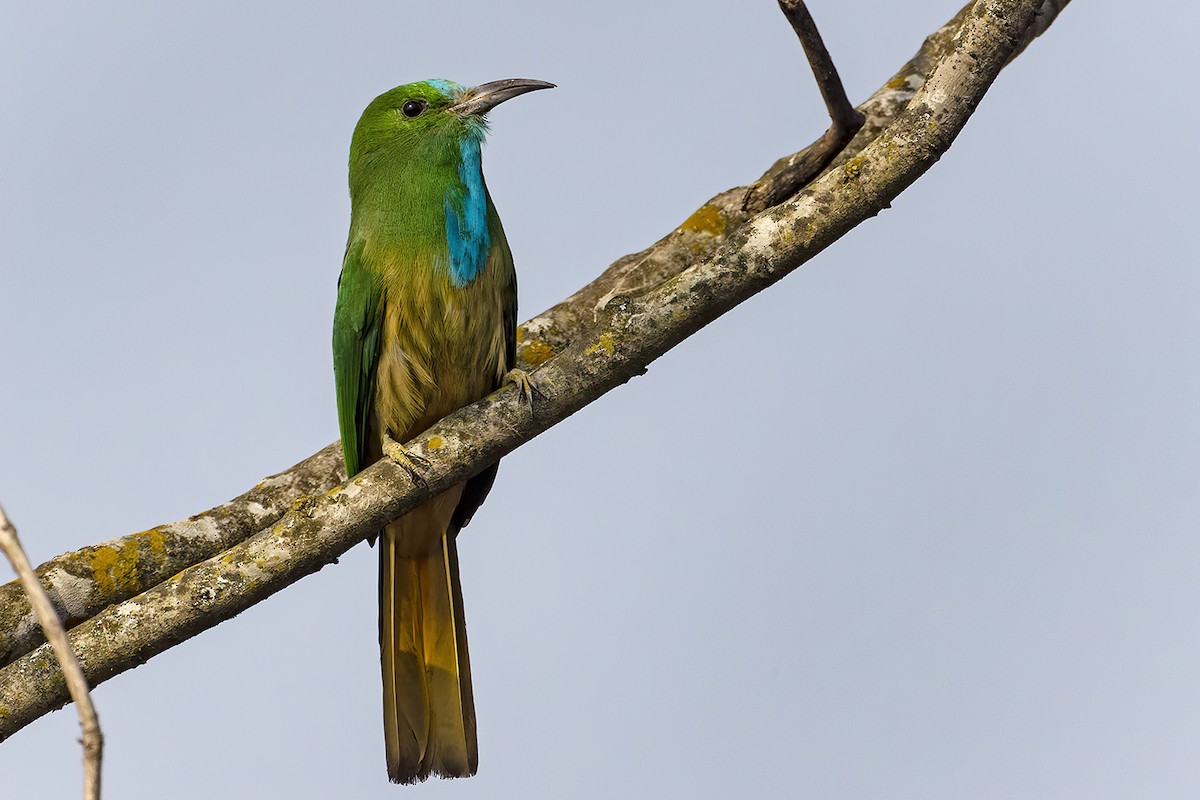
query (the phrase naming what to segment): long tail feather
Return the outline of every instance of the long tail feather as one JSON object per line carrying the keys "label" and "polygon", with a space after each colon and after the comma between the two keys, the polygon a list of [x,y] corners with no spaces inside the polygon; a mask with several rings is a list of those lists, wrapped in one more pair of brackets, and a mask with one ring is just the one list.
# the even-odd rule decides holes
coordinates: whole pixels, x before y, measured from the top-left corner
{"label": "long tail feather", "polygon": [[[455,505],[444,495],[388,527],[381,540],[380,601],[380,625],[384,696],[385,738],[389,778],[396,783],[414,783],[433,775],[461,777],[475,774],[478,759],[474,711],[455,535],[447,530],[449,513],[437,513]],[[434,521],[440,523],[441,535],[422,535]]]}

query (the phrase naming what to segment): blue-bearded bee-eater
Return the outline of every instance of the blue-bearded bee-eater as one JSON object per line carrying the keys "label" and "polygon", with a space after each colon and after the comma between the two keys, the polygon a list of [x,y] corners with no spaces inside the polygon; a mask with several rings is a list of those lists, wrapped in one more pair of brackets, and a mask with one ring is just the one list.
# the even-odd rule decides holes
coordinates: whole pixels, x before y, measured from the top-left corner
{"label": "blue-bearded bee-eater", "polygon": [[[508,379],[521,381],[528,392],[528,378],[514,369],[517,298],[513,259],[481,173],[481,147],[487,130],[486,113],[503,101],[553,84],[527,79],[507,79],[469,88],[440,79],[402,85],[379,96],[364,111],[353,133],[349,162],[351,221],[334,316],[333,347],[338,414],[346,468],[351,477],[386,453],[412,469],[401,444],[422,432],[445,415],[496,390]],[[379,539],[380,636],[387,768],[390,781],[409,784],[432,776],[457,777],[475,774],[478,760],[475,718],[455,537],[486,497],[497,473],[494,466],[474,478],[445,491],[388,525]]]}

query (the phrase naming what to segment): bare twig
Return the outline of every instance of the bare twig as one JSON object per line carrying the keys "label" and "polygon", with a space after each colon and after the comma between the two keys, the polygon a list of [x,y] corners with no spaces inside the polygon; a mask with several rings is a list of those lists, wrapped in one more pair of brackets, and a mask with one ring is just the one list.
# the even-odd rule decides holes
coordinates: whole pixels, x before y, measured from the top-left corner
{"label": "bare twig", "polygon": [[863,115],[851,105],[832,59],[825,46],[814,21],[803,0],[779,0],[779,5],[791,24],[802,44],[834,125],[844,131],[855,130],[863,124]]}
{"label": "bare twig", "polygon": [[745,200],[747,209],[757,210],[775,205],[794,194],[819,174],[850,141],[864,123],[865,116],[851,105],[832,59],[803,0],[779,0],[779,4],[801,42],[832,121],[831,126],[803,156],[784,170],[755,186]]}
{"label": "bare twig", "polygon": [[0,548],[6,555],[38,616],[42,627],[65,677],[68,690],[78,712],[82,731],[84,778],[83,800],[99,800],[100,796],[103,737],[86,678],[59,618],[45,590],[38,580],[18,538],[16,530],[0,505]]}

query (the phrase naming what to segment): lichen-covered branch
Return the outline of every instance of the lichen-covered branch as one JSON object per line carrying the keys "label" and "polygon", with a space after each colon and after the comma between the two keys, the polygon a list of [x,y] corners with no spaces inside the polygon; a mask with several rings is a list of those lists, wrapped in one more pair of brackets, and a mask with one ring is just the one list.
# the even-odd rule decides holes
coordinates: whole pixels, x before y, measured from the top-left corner
{"label": "lichen-covered branch", "polygon": [[[288,471],[269,478],[240,497],[200,515],[64,554],[41,565],[37,571],[63,621],[69,626],[89,618],[113,603],[121,602],[276,522],[298,496],[328,490],[344,478],[336,443]],[[786,170],[793,169],[819,149],[828,133],[812,145],[777,161],[755,184],[733,188],[710,199],[667,236],[646,250],[621,258],[579,292],[522,325],[518,332],[520,366],[528,371],[537,368],[595,326],[598,312],[612,297],[639,294],[709,257],[731,232],[768,207],[766,194],[755,189],[773,182]],[[865,124],[832,163],[835,167],[859,155],[904,109],[935,66],[949,51],[954,35],[973,4],[969,4],[924,42],[916,55],[859,107]],[[32,611],[16,581],[0,587],[0,667],[44,642]],[[1069,0],[1046,0],[1016,52],[1046,30]]]}
{"label": "lichen-covered branch", "polygon": [[[299,495],[323,491],[346,479],[339,445],[332,444],[280,475],[269,477],[239,497],[201,514],[64,554],[39,565],[36,572],[63,623],[68,627],[90,618],[108,606],[130,598],[186,568],[216,554],[279,519]],[[0,586],[0,666],[10,663],[46,640],[18,580]]]}
{"label": "lichen-covered branch", "polygon": [[[540,367],[532,375],[537,397],[531,410],[510,387],[450,416],[407,446],[429,462],[423,486],[412,486],[406,471],[384,460],[344,485],[304,497],[279,520],[250,538],[87,620],[70,633],[92,685],[138,664],[173,645],[223,621],[333,560],[394,517],[451,485],[458,483],[645,369],[651,361],[729,309],[794,270],[859,223],[882,210],[946,151],[1010,55],[1023,43],[1037,18],[1038,0],[980,0],[961,13],[962,27],[933,35],[945,57],[925,71],[906,74],[872,98],[881,117],[895,118],[890,126],[869,122],[855,139],[859,146],[790,200],[733,225],[720,209],[741,212],[745,191],[733,190],[713,199],[725,205],[682,229],[682,237],[703,235],[701,253],[686,257],[675,234],[651,248],[665,274],[654,282],[644,270],[639,281],[628,283],[630,261],[622,259],[592,286],[524,327],[525,364]],[[0,740],[67,700],[61,676],[45,645],[0,670]],[[547,341],[545,357],[530,357],[528,349],[538,341]],[[554,345],[541,337],[555,331]]]}

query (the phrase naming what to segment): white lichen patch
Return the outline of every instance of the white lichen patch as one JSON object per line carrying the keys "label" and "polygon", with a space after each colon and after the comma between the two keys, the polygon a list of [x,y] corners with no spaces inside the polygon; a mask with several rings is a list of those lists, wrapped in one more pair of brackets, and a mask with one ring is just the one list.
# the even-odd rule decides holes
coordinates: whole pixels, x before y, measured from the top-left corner
{"label": "white lichen patch", "polygon": [[36,635],[35,631],[40,629],[40,624],[34,612],[30,611],[18,620],[9,634],[6,639],[13,642],[27,642]]}
{"label": "white lichen patch", "polygon": [[267,477],[260,481],[255,488],[283,488],[290,487],[295,481],[294,473],[286,472]]}
{"label": "white lichen patch", "polygon": [[[264,581],[271,576],[271,573],[264,569],[256,562],[247,561],[242,563],[239,567],[239,573],[246,580],[256,583]],[[260,555],[260,560],[276,560],[286,554],[286,550],[282,548],[278,548],[279,552],[275,553],[268,552]]]}
{"label": "white lichen patch", "polygon": [[553,326],[552,321],[545,317],[536,317],[526,322],[522,327],[525,329],[527,336],[536,338],[545,335]]}
{"label": "white lichen patch", "polygon": [[867,121],[868,126],[872,123],[871,117],[878,117],[877,123],[884,118],[891,118],[897,115],[903,108],[907,106],[913,97],[925,84],[925,78],[922,74],[913,73],[904,77],[903,81],[893,81],[882,87],[873,94],[866,105],[875,107]]}
{"label": "white lichen patch", "polygon": [[97,587],[93,581],[70,574],[60,567],[56,567],[45,574],[43,579],[51,586],[61,608],[68,618],[83,618],[89,616],[88,598]]}
{"label": "white lichen patch", "polygon": [[271,511],[260,503],[254,501],[250,501],[245,504],[245,509],[256,521],[260,521],[264,520],[272,515]]}
{"label": "white lichen patch", "polygon": [[134,600],[130,600],[116,606],[113,611],[117,624],[115,634],[120,635],[136,629],[139,625],[143,610],[141,603]]}
{"label": "white lichen patch", "polygon": [[745,250],[749,256],[767,258],[777,246],[781,238],[782,230],[791,226],[786,222],[787,218],[777,219],[772,216],[762,216],[749,222]]}
{"label": "white lichen patch", "polygon": [[[808,191],[783,204],[775,211],[758,217],[746,225],[746,237],[738,261],[750,272],[775,269],[782,263],[795,256],[795,251],[805,245],[812,220],[822,214],[822,208],[816,192]],[[830,180],[829,175],[821,180]]]}
{"label": "white lichen patch", "polygon": [[215,542],[221,539],[220,529],[215,520],[207,516],[202,516],[186,522],[179,525],[177,531],[181,536]]}

